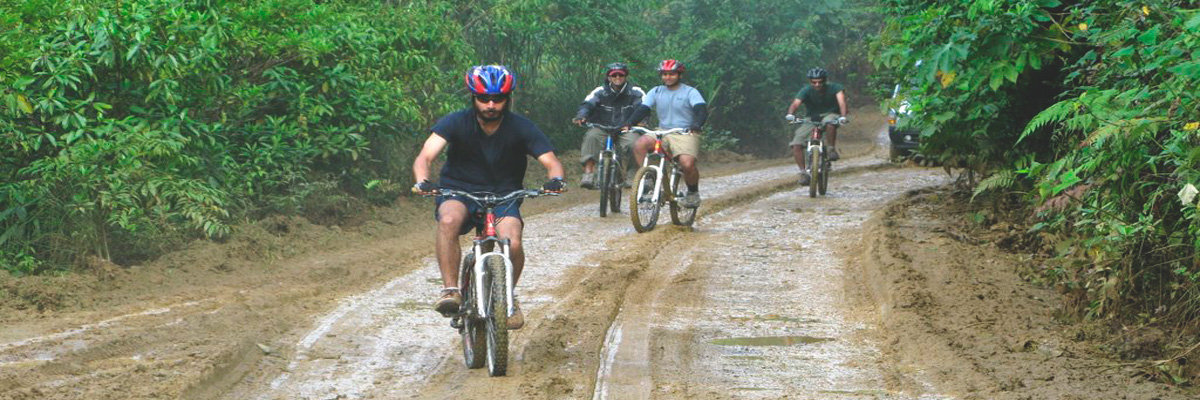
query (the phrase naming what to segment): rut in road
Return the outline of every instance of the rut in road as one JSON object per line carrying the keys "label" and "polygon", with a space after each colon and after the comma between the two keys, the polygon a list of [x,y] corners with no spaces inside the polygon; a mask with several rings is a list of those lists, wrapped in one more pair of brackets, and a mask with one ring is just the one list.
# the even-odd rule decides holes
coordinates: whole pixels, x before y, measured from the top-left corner
{"label": "rut in road", "polygon": [[[316,398],[336,397],[363,398],[422,392],[421,386],[455,381],[457,374],[469,374],[460,363],[456,333],[428,307],[441,283],[431,257],[419,268],[368,293],[345,299],[335,310],[318,320],[315,327],[297,338],[294,352],[278,376],[270,379],[250,379],[252,384],[239,386],[229,393],[229,398],[286,398],[293,396]],[[593,331],[602,335],[615,309],[608,312],[591,308],[558,311],[551,304],[562,303],[561,298],[601,267],[598,260],[627,245],[619,242],[658,240],[676,230],[668,224],[649,234],[636,235],[625,213],[606,218],[596,217],[594,205],[588,204],[561,212],[528,217],[526,223],[527,268],[518,287],[528,323],[526,328],[511,335],[509,375],[516,377],[528,375],[527,367],[540,368],[547,357],[558,358],[573,352],[592,354],[599,345],[586,349],[587,340],[564,339],[559,350],[550,350],[543,338],[534,349],[528,349],[530,336],[545,328],[557,332],[588,328],[581,326],[556,326],[578,324],[572,312],[600,313]],[[788,165],[704,180],[705,208],[720,203],[723,197],[744,196],[746,187],[774,188],[791,184],[796,167]],[[653,253],[634,252],[619,263],[623,268],[602,273],[626,274],[634,272],[626,267],[643,264]],[[525,381],[525,391],[537,391],[547,386],[559,386],[556,379]],[[580,381],[562,389],[573,392],[587,392],[589,383]],[[528,352],[539,353],[537,364],[524,362]],[[619,297],[623,291],[604,285],[603,292]],[[609,277],[592,277],[591,281],[608,281]]]}
{"label": "rut in road", "polygon": [[639,281],[633,284],[618,316],[610,329],[592,399],[694,398],[779,398],[787,395],[802,398],[911,398],[890,392],[877,365],[879,353],[859,332],[872,328],[847,316],[842,291],[843,261],[836,256],[834,247],[840,238],[854,232],[876,208],[909,189],[946,183],[947,179],[943,172],[924,169],[906,169],[862,173],[834,179],[840,185],[826,197],[808,198],[806,187],[784,192],[707,216],[687,241],[679,241],[673,253],[662,252]]}
{"label": "rut in road", "polygon": [[[429,308],[440,282],[431,258],[422,266],[368,293],[343,300],[340,306],[320,319],[312,330],[297,335],[295,350],[277,374],[265,373],[228,392],[226,398],[445,398],[451,394],[553,398],[562,397],[591,397],[605,335],[627,293],[626,287],[641,280],[636,278],[659,262],[659,256],[686,246],[697,235],[667,224],[648,234],[635,234],[625,214],[599,219],[591,203],[567,210],[527,218],[526,242],[528,267],[518,288],[528,323],[525,329],[514,332],[510,346],[510,377],[480,381],[487,373],[463,368],[455,332]],[[786,165],[733,175],[706,179],[701,183],[705,200],[701,213],[735,207],[763,194],[794,187],[796,166]],[[879,157],[848,157],[837,169],[845,172],[883,166]],[[839,188],[835,174],[832,194]],[[670,251],[658,252],[659,244]]]}

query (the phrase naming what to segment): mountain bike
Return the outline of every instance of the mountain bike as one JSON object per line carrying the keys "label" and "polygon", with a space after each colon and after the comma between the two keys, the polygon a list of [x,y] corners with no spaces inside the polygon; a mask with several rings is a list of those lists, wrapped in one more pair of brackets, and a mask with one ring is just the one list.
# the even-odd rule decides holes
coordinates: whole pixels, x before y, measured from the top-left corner
{"label": "mountain bike", "polygon": [[629,130],[655,136],[654,150],[645,157],[641,166],[634,175],[630,199],[630,216],[635,230],[640,233],[648,232],[656,226],[661,209],[664,204],[669,204],[672,222],[677,225],[690,226],[694,223],[696,207],[685,207],[678,202],[687,194],[686,185],[682,184],[683,173],[677,162],[662,146],[663,138],[671,134],[689,134],[686,130],[679,128],[657,131],[650,130],[640,127],[634,127]]}
{"label": "mountain bike", "polygon": [[598,174],[597,187],[600,193],[599,215],[605,218],[610,208],[613,213],[620,213],[621,195],[622,185],[624,181],[624,171],[619,160],[620,154],[616,147],[616,143],[620,134],[620,127],[609,126],[591,123],[587,123],[585,126],[602,130],[606,133],[605,147],[598,156]]}
{"label": "mountain bike", "polygon": [[807,120],[800,117],[788,124],[811,124],[813,127],[806,143],[805,161],[806,169],[810,176],[809,191],[810,198],[819,195],[825,195],[828,187],[828,178],[832,163],[828,158],[827,148],[823,139],[825,127],[829,125],[841,125],[836,121]]}
{"label": "mountain bike", "polygon": [[502,376],[506,374],[508,358],[508,338],[507,319],[514,313],[513,302],[514,290],[513,267],[510,257],[510,239],[498,236],[496,229],[497,219],[494,210],[498,207],[526,198],[558,194],[529,189],[515,191],[503,196],[485,192],[473,193],[448,189],[441,189],[432,195],[454,196],[471,200],[483,207],[485,223],[477,232],[471,250],[465,254],[460,265],[458,283],[463,302],[458,312],[451,318],[451,326],[459,330],[462,340],[464,362],[468,368],[482,368],[486,362],[490,376]]}

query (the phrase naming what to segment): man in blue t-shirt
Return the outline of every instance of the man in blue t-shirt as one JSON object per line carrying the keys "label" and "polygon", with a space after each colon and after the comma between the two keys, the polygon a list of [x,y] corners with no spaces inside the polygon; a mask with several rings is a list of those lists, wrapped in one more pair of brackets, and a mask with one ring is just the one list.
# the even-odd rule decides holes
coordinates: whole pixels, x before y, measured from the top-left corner
{"label": "man in blue t-shirt", "polygon": [[[707,108],[706,101],[696,88],[681,82],[686,68],[678,60],[668,59],[661,62],[658,69],[663,85],[655,87],[645,94],[640,105],[623,125],[625,130],[643,120],[653,109],[659,121],[659,128],[664,130],[677,128],[686,129],[688,134],[672,134],[664,138],[664,146],[678,161],[688,190],[680,202],[684,207],[695,208],[699,206],[701,200],[698,188],[698,159],[700,151],[700,134],[707,117]],[[653,151],[655,138],[650,135],[645,135],[636,142],[634,149],[635,162],[640,166],[646,154]]]}
{"label": "man in blue t-shirt", "polygon": [[[548,179],[542,190],[561,193],[565,190],[564,171],[548,138],[532,121],[509,110],[515,78],[503,65],[474,66],[466,75],[467,86],[472,94],[472,106],[445,116],[436,123],[413,165],[415,184],[412,191],[423,194],[435,193],[440,186],[430,181],[430,168],[434,159],[446,149],[446,160],[441,172],[440,187],[469,192],[488,192],[503,195],[522,189],[528,157],[534,157],[546,168]],[[458,283],[459,236],[484,223],[475,217],[481,211],[479,205],[472,201],[456,197],[438,196],[435,214],[437,221],[436,252],[443,283],[441,296],[434,309],[448,317],[456,313],[462,304]],[[520,276],[525,261],[521,241],[523,226],[519,208],[520,200],[494,210],[498,221],[496,228],[498,236],[509,239],[514,286]],[[514,297],[514,314],[508,318],[508,329],[519,329],[523,324],[523,315]]]}
{"label": "man in blue t-shirt", "polygon": [[[810,85],[803,88],[796,94],[795,98],[789,107],[785,119],[792,121],[796,120],[795,112],[799,106],[804,105],[807,112],[805,117],[806,121],[814,121],[837,122],[826,125],[824,137],[828,147],[830,161],[837,161],[840,157],[836,149],[837,126],[848,122],[848,110],[843,86],[837,83],[827,82],[828,74],[826,70],[818,67],[808,71],[807,75]],[[793,139],[789,144],[792,149],[794,158],[801,171],[800,185],[807,185],[812,181],[805,168],[805,145],[813,126],[808,124],[802,124],[795,132]]]}

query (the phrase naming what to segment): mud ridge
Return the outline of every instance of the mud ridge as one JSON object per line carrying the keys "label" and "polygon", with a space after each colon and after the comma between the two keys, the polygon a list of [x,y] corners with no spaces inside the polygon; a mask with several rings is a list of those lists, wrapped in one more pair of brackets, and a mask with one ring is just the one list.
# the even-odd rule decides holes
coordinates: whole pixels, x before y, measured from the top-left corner
{"label": "mud ridge", "polygon": [[886,379],[892,390],[918,396],[935,390],[919,382],[932,382],[938,392],[964,399],[1180,399],[1197,397],[1188,390],[1147,381],[1135,370],[1098,351],[1099,345],[1072,335],[1067,322],[1058,318],[1062,300],[1054,290],[1032,286],[1016,273],[1028,258],[999,249],[995,244],[961,240],[945,233],[957,231],[956,224],[964,223],[965,199],[946,186],[932,190],[913,191],[873,214],[862,230],[859,258],[852,262],[844,283],[849,296],[864,310],[865,318],[882,327],[878,334],[884,355]]}

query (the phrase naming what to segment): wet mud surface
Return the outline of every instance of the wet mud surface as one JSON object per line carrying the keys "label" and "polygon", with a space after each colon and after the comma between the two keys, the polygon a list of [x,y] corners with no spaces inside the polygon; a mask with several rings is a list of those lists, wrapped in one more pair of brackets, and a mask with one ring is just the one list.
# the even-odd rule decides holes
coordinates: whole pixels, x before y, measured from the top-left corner
{"label": "wet mud surface", "polygon": [[[57,312],[5,311],[0,337],[0,399],[146,399],[150,398],[297,399],[396,399],[501,398],[564,399],[776,399],[1061,398],[1084,387],[1088,398],[1115,398],[1137,380],[1120,380],[1121,371],[1088,380],[1104,361],[1055,339],[1052,321],[1020,318],[1026,305],[999,295],[986,298],[1009,307],[955,311],[956,299],[920,291],[964,293],[983,279],[967,272],[936,274],[905,264],[914,262],[956,272],[950,263],[984,262],[977,248],[946,245],[944,238],[909,233],[939,219],[938,211],[904,193],[945,184],[951,180],[942,169],[889,165],[877,143],[879,131],[871,129],[844,137],[827,197],[809,198],[789,161],[749,164],[702,176],[703,203],[694,228],[673,227],[665,214],[654,231],[637,235],[625,213],[603,218],[596,216],[595,192],[578,190],[566,198],[529,201],[526,222],[527,268],[518,287],[527,324],[511,334],[509,376],[496,378],[463,366],[456,332],[430,308],[440,284],[432,258],[431,224],[425,203],[415,203],[410,214],[382,218],[353,233],[289,223],[282,240],[264,236],[256,249],[287,249],[286,238],[312,237],[292,245],[303,247],[258,264],[215,257],[194,257],[180,267],[137,276],[140,280],[86,306]],[[992,292],[1023,289],[1020,279],[988,274]],[[978,320],[983,313],[1010,313],[1021,324]],[[1012,389],[1062,384],[1057,392]],[[1151,387],[1144,394],[1170,394],[1169,388]],[[999,255],[990,258],[999,270],[1009,260]],[[1000,359],[1006,348],[1020,356]],[[1049,294],[1038,304],[1052,308]]]}

